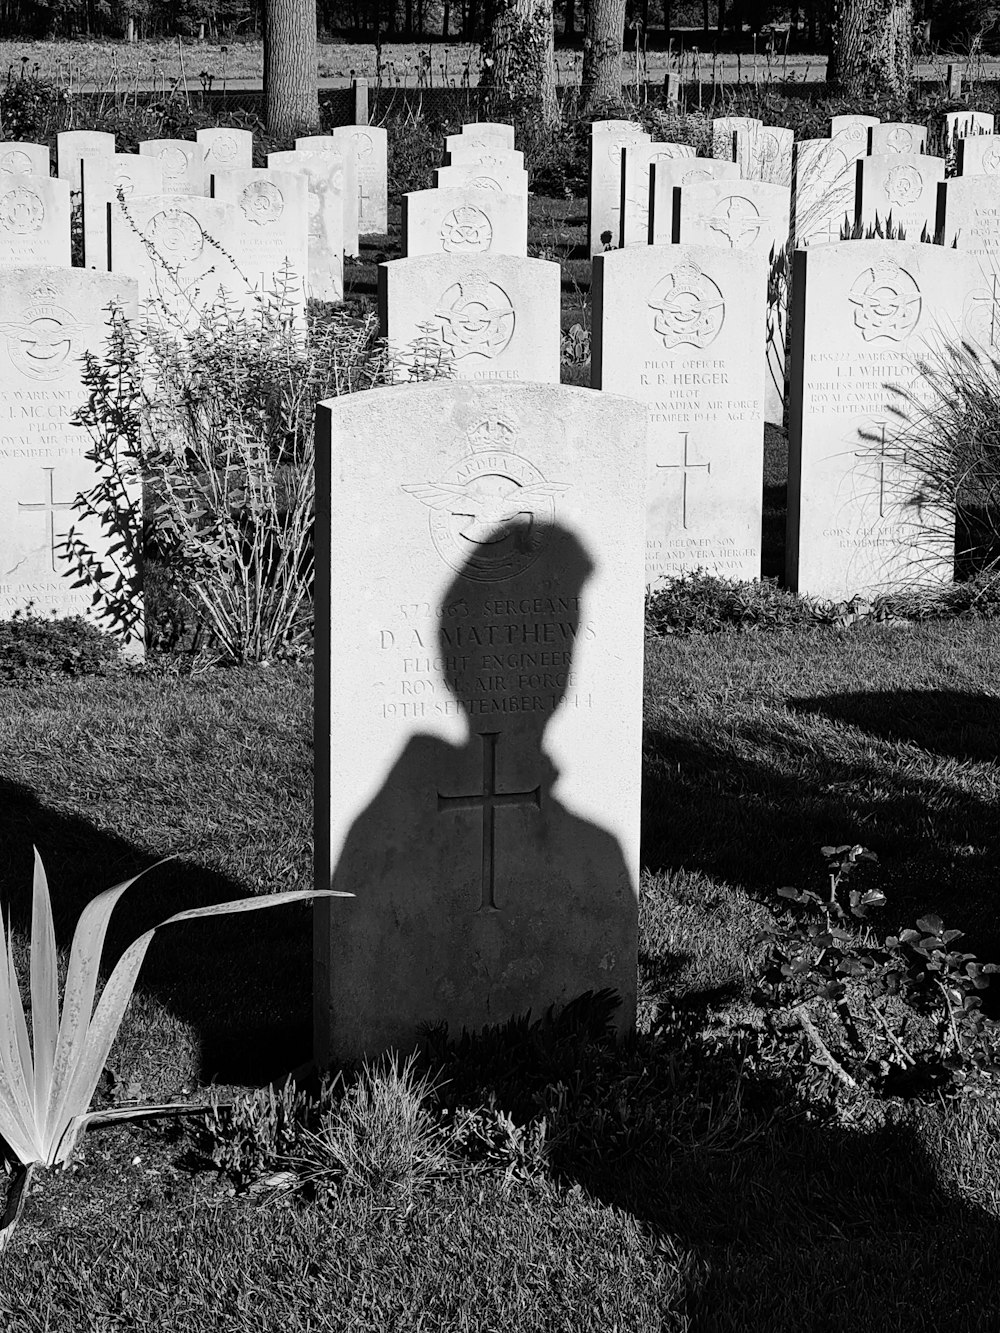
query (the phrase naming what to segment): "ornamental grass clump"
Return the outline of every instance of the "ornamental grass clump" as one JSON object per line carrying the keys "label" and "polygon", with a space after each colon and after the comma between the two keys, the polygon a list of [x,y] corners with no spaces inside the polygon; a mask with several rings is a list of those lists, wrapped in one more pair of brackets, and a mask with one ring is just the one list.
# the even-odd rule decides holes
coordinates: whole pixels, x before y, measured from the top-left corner
{"label": "ornamental grass clump", "polygon": [[121,954],[95,1006],[101,956],[111,913],[124,892],[140,877],[136,876],[101,893],[84,908],[74,933],[60,1012],[57,954],[50,897],[43,863],[35,850],[30,955],[30,1034],[13,955],[11,928],[0,921],[0,1134],[22,1169],[10,1190],[5,1214],[0,1221],[0,1249],[4,1245],[19,1216],[28,1179],[34,1167],[65,1165],[71,1158],[80,1134],[92,1123],[179,1111],[176,1105],[114,1108],[91,1113],[88,1109],[113,1042],[130,1001],[140,966],[157,929],[164,925],[331,896],[351,896],[340,892],[300,890],[236,900],[178,912],[144,933]]}

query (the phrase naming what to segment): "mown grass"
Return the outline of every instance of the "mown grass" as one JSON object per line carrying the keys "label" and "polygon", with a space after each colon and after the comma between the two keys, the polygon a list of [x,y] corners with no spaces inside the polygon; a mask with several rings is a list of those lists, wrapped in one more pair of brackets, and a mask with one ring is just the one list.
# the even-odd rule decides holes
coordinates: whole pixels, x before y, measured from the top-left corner
{"label": "mown grass", "polygon": [[[792,1074],[755,1055],[754,943],[779,884],[817,881],[820,842],[862,841],[879,853],[878,880],[889,896],[885,927],[931,909],[964,929],[982,957],[1000,956],[996,920],[1000,625],[938,622],[647,641],[640,1031],[635,1049],[596,1067],[553,1123],[553,1155],[510,1175],[460,1164],[412,1192],[336,1190],[324,1204],[229,1194],[179,1123],[92,1133],[76,1170],[40,1180],[0,1272],[0,1311],[5,1329],[169,1327],[401,1329],[872,1329],[990,1329],[1000,1202],[998,1123],[990,1105],[931,1109],[846,1125],[823,1115]],[[49,866],[61,943],[86,896],[168,851],[181,854],[123,902],[110,953],[142,926],[183,905],[310,882],[310,672],[306,666],[211,671],[197,677],[104,679],[0,690],[0,731],[5,759],[0,819],[0,890],[24,932],[30,843],[37,842]],[[309,1055],[309,913],[290,909],[267,922],[194,923],[157,938],[110,1064],[116,1083],[103,1095],[161,1098],[215,1077],[224,1095],[285,1072]]]}

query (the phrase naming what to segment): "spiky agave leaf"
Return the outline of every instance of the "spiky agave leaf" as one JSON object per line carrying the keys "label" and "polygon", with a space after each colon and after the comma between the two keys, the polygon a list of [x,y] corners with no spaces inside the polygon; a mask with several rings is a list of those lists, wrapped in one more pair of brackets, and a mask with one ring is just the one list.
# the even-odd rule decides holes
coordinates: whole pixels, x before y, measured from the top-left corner
{"label": "spiky agave leaf", "polygon": [[17,1038],[14,1016],[14,992],[18,991],[16,975],[12,974],[6,932],[0,914],[0,1133],[13,1153],[25,1164],[37,1158],[41,1149],[36,1136],[32,1090],[25,1080]]}
{"label": "spiky agave leaf", "polygon": [[237,900],[184,911],[173,915],[144,933],[126,949],[118,961],[103,990],[92,1018],[88,1017],[84,1041],[81,1049],[78,1029],[73,1058],[65,1066],[65,1076],[48,1118],[45,1140],[45,1160],[48,1165],[66,1163],[78,1136],[73,1131],[74,1122],[86,1113],[112,1044],[132,994],[139,969],[155,932],[163,926],[204,917],[265,909],[280,904],[326,897],[352,895],[330,890],[301,890]]}
{"label": "spiky agave leaf", "polygon": [[58,963],[50,897],[45,872],[38,851],[34,848],[34,861],[30,961],[30,985],[34,1075],[34,1115],[36,1126],[44,1125],[48,1102],[59,1024]]}

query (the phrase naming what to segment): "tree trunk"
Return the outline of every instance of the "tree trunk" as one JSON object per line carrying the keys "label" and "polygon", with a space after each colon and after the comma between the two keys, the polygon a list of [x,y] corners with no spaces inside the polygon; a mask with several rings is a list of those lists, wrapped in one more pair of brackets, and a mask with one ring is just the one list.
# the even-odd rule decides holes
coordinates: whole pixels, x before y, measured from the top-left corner
{"label": "tree trunk", "polygon": [[575,0],[565,0],[564,17],[564,37],[572,37],[575,35]]}
{"label": "tree trunk", "polygon": [[834,11],[831,48],[827,71],[827,82],[831,89],[853,98],[879,97],[896,103],[906,100],[910,90],[913,70],[913,0],[837,0]]}
{"label": "tree trunk", "polygon": [[710,33],[709,0],[702,0],[703,34],[706,41],[708,40]]}
{"label": "tree trunk", "polygon": [[482,44],[482,70],[480,76],[480,105],[485,119],[500,120],[510,117],[551,126],[558,122],[558,104],[556,96],[554,53],[554,26],[552,0],[495,0],[488,29]]}
{"label": "tree trunk", "polygon": [[267,0],[264,37],[264,96],[267,130],[272,135],[286,137],[305,132],[315,132],[319,127],[317,52],[316,0]]}
{"label": "tree trunk", "polygon": [[450,13],[450,0],[443,0],[442,25],[442,37],[447,39],[449,35]]}
{"label": "tree trunk", "polygon": [[582,92],[584,113],[588,114],[605,105],[618,105],[622,98],[622,57],[626,0],[590,0],[587,10],[583,49]]}

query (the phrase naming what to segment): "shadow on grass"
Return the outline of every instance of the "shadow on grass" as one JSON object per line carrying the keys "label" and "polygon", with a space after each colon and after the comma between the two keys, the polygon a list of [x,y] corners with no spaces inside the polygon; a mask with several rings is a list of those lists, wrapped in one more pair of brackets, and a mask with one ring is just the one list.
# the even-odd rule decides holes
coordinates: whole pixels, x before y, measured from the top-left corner
{"label": "shadow on grass", "polygon": [[[996,800],[958,770],[953,757],[993,760],[997,753],[996,700],[986,696],[913,691],[898,694],[864,694],[789,701],[790,710],[742,716],[723,725],[700,716],[651,715],[645,732],[641,863],[652,871],[698,870],[718,881],[740,885],[769,904],[782,884],[812,887],[825,882],[819,847],[860,842],[876,852],[880,864],[870,871],[889,898],[886,920],[907,920],[931,910],[970,934],[966,944],[988,962],[1000,954],[1000,925],[995,918],[1000,839]],[[811,713],[863,728],[868,736],[847,739],[809,722]],[[884,743],[906,741],[950,757],[921,763],[918,755],[894,755]]]}
{"label": "shadow on grass", "polygon": [[891,691],[865,691],[789,700],[787,706],[802,714],[821,715],[888,740],[916,745],[922,749],[966,761],[995,762],[1000,755],[1000,697],[955,690],[895,690]]}
{"label": "shadow on grass", "polygon": [[[140,972],[136,990],[161,1002],[173,1016],[193,1027],[199,1047],[201,1080],[255,1085],[283,1075],[311,1057],[311,918],[309,905],[295,905],[173,925],[156,934]],[[27,787],[0,780],[0,885],[15,929],[26,939],[30,930],[33,844],[41,851],[50,886],[58,947],[67,949],[83,906],[99,893],[155,863],[127,841],[41,804]],[[119,955],[138,935],[180,910],[251,896],[247,885],[180,857],[155,868],[124,895],[111,918],[101,975],[106,978]]]}

